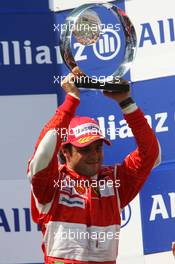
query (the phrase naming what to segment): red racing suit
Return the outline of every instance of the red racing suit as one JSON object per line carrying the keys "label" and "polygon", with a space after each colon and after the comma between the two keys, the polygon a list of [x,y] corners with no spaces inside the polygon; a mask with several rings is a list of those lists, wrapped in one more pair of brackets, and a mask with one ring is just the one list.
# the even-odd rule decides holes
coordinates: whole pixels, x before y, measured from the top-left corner
{"label": "red racing suit", "polygon": [[[63,104],[57,109],[55,114],[43,129],[37,142],[34,153],[28,165],[28,176],[31,182],[31,208],[33,220],[42,226],[43,240],[42,248],[44,252],[45,260],[45,264],[68,263],[82,263],[80,264],[92,263],[115,264],[118,252],[118,242],[120,226],[120,211],[137,195],[147,178],[155,164],[159,158],[159,145],[153,132],[140,109],[137,108],[134,112],[127,114],[123,114],[135,137],[138,147],[124,159],[123,163],[115,166],[104,166],[99,173],[90,179],[88,177],[81,175],[69,170],[66,166],[58,164],[58,153],[61,143],[62,132],[61,128],[67,128],[71,119],[74,115],[79,102],[79,100],[68,94]],[[83,187],[79,184],[81,180],[87,181]],[[71,185],[69,180],[72,180],[78,184]],[[93,184],[100,183],[100,187]],[[101,183],[103,180],[103,187]]]}

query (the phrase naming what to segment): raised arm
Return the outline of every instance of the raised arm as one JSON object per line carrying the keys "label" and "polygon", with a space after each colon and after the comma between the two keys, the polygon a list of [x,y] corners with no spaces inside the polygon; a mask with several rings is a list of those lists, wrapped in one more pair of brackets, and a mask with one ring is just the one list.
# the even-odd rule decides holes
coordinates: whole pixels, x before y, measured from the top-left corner
{"label": "raised arm", "polygon": [[73,81],[74,74],[70,73],[64,80],[62,84],[63,88],[67,94],[64,103],[58,107],[55,114],[45,126],[42,131],[38,139],[36,144],[34,153],[28,165],[28,175],[32,185],[32,192],[37,200],[40,204],[45,204],[51,201],[54,194],[54,179],[56,179],[58,175],[58,160],[57,156],[63,137],[66,133],[71,119],[74,115],[79,104],[79,90],[74,86]]}
{"label": "raised arm", "polygon": [[120,180],[120,186],[119,191],[121,203],[121,208],[128,204],[137,194],[140,190],[150,173],[154,166],[158,165],[160,162],[160,149],[159,144],[153,131],[150,127],[148,123],[140,109],[137,109],[129,114],[125,114],[124,116],[135,137],[138,148],[127,156],[122,164],[117,166],[117,175]]}
{"label": "raised arm", "polygon": [[121,94],[109,93],[105,93],[105,95],[109,96],[118,102],[124,114],[124,117],[126,120],[133,133],[138,147],[131,153],[125,158],[122,164],[116,166],[116,173],[117,177],[120,181],[120,187],[118,188],[121,208],[127,205],[137,194],[140,190],[150,173],[153,167],[160,163],[160,147],[156,137],[153,131],[147,122],[142,112],[130,96],[130,92]]}

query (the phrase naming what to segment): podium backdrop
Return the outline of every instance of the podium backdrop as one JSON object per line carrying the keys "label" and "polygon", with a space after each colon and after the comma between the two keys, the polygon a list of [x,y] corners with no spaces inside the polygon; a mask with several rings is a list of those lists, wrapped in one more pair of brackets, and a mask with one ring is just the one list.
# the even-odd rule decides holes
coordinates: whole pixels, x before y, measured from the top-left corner
{"label": "podium backdrop", "polygon": [[[54,10],[49,9],[49,1],[41,0],[17,0],[0,0],[0,112],[1,130],[0,145],[1,153],[0,166],[1,170],[0,177],[0,263],[4,264],[25,263],[44,263],[40,245],[42,237],[38,226],[32,223],[30,212],[30,187],[26,175],[27,162],[32,154],[35,143],[42,127],[52,115],[57,107],[64,99],[64,94],[60,86],[60,77],[69,73],[60,57],[59,40],[59,25],[63,24],[65,18],[70,11],[72,3],[65,1],[65,10],[59,11],[59,1],[57,0],[57,10],[50,4]],[[150,264],[154,263],[165,264],[173,264],[174,260],[171,251],[171,242],[175,240],[175,94],[174,90],[175,82],[175,19],[174,13],[175,5],[174,0],[160,1],[133,0],[127,1],[113,1],[125,11],[131,19],[136,29],[138,40],[138,49],[135,61],[132,68],[127,77],[132,83],[132,92],[137,104],[141,107],[158,138],[162,148],[162,163],[158,168],[154,169],[139,195],[122,211],[122,225],[119,250],[119,264]],[[77,113],[81,115],[90,115],[98,120],[102,129],[110,139],[112,143],[112,147],[105,147],[105,164],[113,164],[120,161],[136,146],[133,136],[125,121],[116,103],[103,96],[101,92],[81,90],[81,103],[78,109]],[[94,53],[94,71],[104,71],[106,67],[113,69],[115,63],[114,50],[110,43],[117,45],[114,32],[101,48],[95,44],[90,47]],[[88,67],[87,63],[89,50],[74,42],[74,52],[77,61]],[[95,69],[96,62],[101,62],[101,69]]]}

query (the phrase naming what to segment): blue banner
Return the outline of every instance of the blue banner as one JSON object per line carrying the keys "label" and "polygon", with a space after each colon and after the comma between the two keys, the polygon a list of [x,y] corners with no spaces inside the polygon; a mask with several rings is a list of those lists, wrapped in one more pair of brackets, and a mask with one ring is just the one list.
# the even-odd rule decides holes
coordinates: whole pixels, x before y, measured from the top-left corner
{"label": "blue banner", "polygon": [[171,244],[175,237],[175,230],[174,226],[175,216],[175,183],[174,179],[175,175],[175,168],[174,164],[170,165],[163,166],[163,168],[157,169],[153,172],[146,184],[145,184],[140,196],[141,204],[142,227],[143,237],[144,253],[149,254],[159,252],[167,251],[171,250]]}
{"label": "blue banner", "polygon": [[0,18],[0,25],[6,25],[1,27],[0,38],[0,76],[1,82],[0,95],[34,94],[46,94],[56,93],[56,87],[52,86],[53,73],[53,69],[57,56],[57,47],[54,47],[53,21],[53,17],[51,13],[21,13],[17,14],[12,12],[13,13],[1,13]]}

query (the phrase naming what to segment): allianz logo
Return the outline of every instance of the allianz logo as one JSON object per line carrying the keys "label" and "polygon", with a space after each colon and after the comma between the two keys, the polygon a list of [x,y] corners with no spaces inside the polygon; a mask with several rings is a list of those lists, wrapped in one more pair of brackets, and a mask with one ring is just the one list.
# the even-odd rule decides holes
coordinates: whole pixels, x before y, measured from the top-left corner
{"label": "allianz logo", "polygon": [[130,222],[132,213],[130,204],[129,204],[125,207],[124,208],[121,213],[121,228],[125,227],[129,222]]}
{"label": "allianz logo", "polygon": [[[28,65],[37,64],[43,65],[44,64],[63,64],[63,61],[61,55],[59,46],[53,46],[51,47],[46,45],[38,46],[34,46],[31,40],[26,40],[22,42],[15,40],[10,41],[0,41],[0,66],[5,65],[19,65],[24,64]],[[107,30],[112,33],[112,37],[104,33],[98,44],[98,48],[96,45],[93,45],[93,50],[96,57],[102,60],[109,60],[115,57],[119,53],[121,46],[121,41],[118,32],[113,30],[109,29]],[[87,56],[85,53],[85,47],[79,43],[74,43],[75,55],[75,60],[78,61],[87,60]]]}
{"label": "allianz logo", "polygon": [[[44,45],[34,46],[31,40],[24,40],[23,42],[18,40],[0,40],[0,66],[7,65],[16,65],[27,64],[25,65],[37,64],[41,65],[48,64],[62,64],[63,62],[61,55],[59,46],[52,46]],[[155,45],[165,45],[175,41],[175,24],[173,18],[166,18],[162,20],[155,21],[151,23],[147,22],[143,23],[136,27],[137,33],[138,43],[138,47],[141,48],[145,47],[150,48]],[[110,60],[116,57],[120,51],[122,45],[124,45],[118,32],[113,29],[105,29],[100,39],[97,43],[92,45],[93,52],[96,57],[101,60]],[[73,49],[75,50],[74,55],[76,61],[80,61],[87,60],[88,58],[86,50],[86,47],[78,43],[74,43]]]}
{"label": "allianz logo", "polygon": [[175,192],[171,192],[167,193],[165,191],[162,195],[162,193],[152,195],[151,198],[151,208],[149,217],[149,221],[157,221],[169,219],[174,219],[175,217]]}
{"label": "allianz logo", "polygon": [[[103,33],[102,33],[100,38],[98,42],[92,45],[91,44],[92,50],[92,51],[96,57],[97,58],[105,61],[110,60],[116,57],[120,51],[123,44],[124,46],[125,44],[126,43],[122,43],[121,38],[119,32],[113,29],[103,29]],[[81,44],[76,42],[76,43],[73,44],[73,47],[75,51],[75,57],[74,55],[75,61],[81,61],[89,59],[86,51],[86,46],[81,45]]]}
{"label": "allianz logo", "polygon": [[141,48],[145,46],[146,45],[160,45],[173,42],[175,41],[175,26],[174,19],[172,18],[166,18],[163,20],[158,20],[153,22],[155,23],[148,23],[150,22],[142,23],[140,25],[137,34],[139,41],[139,47]]}
{"label": "allianz logo", "polygon": [[30,209],[28,208],[10,208],[6,210],[1,208],[0,209],[0,231],[2,235],[2,231],[7,232],[21,232],[19,231],[25,232],[23,231],[29,232],[33,231],[38,232],[41,230],[39,225],[32,222],[31,217]]}
{"label": "allianz logo", "polygon": [[32,41],[30,40],[26,40],[22,42],[15,40],[11,40],[13,41],[0,41],[0,65],[18,65],[25,64],[29,65],[36,64],[50,64],[55,63],[59,64],[63,63],[63,61],[61,57],[60,50],[59,46],[54,46],[53,48],[55,51],[54,57],[51,53],[51,48],[48,46],[44,45],[40,46],[36,46],[32,45]]}
{"label": "allianz logo", "polygon": [[[118,138],[123,139],[128,138],[132,138],[133,134],[125,119],[119,120],[117,119],[115,115],[110,115],[106,117],[102,116],[97,117],[98,122],[100,126],[100,128],[104,136],[107,137],[111,140],[115,140]],[[169,130],[169,126],[168,126],[170,118],[172,118],[172,116],[170,117],[168,113],[169,112],[158,112],[160,113],[155,113],[151,115],[145,115],[146,120],[147,118],[148,123],[153,129],[156,133],[167,133]]]}

